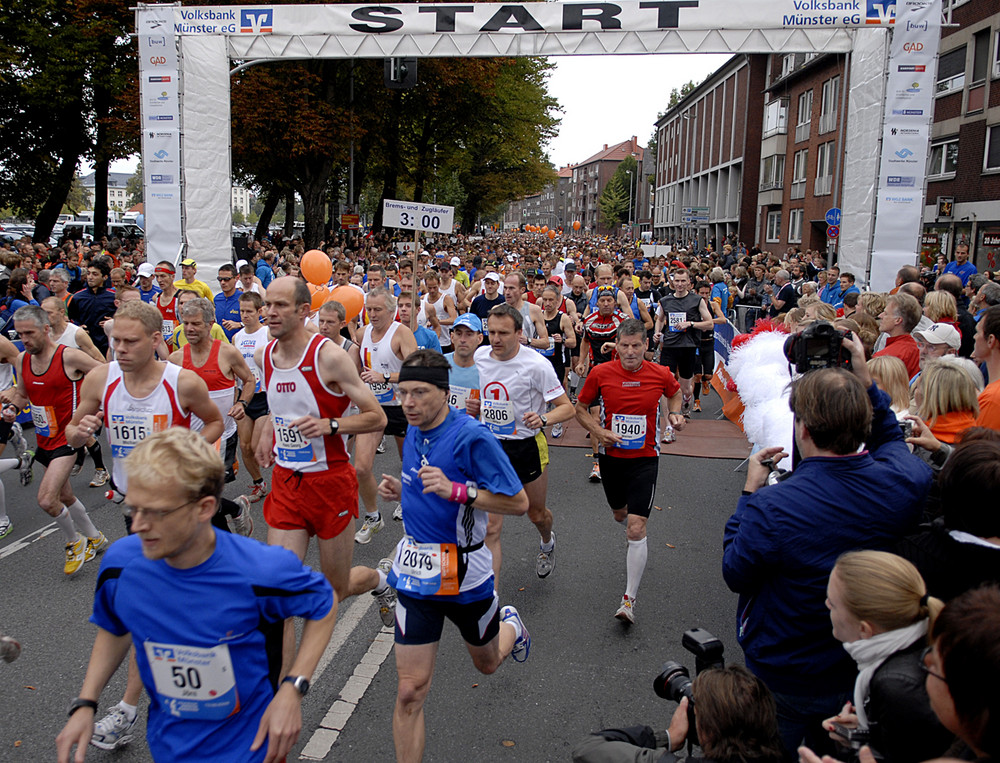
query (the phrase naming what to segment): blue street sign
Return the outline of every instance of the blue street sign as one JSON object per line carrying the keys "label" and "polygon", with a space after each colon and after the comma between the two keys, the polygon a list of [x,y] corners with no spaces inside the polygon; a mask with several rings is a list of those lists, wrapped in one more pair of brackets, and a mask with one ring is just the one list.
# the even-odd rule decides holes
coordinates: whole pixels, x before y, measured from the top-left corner
{"label": "blue street sign", "polygon": [[830,226],[839,226],[841,221],[841,208],[831,208],[826,212],[825,219],[826,223]]}

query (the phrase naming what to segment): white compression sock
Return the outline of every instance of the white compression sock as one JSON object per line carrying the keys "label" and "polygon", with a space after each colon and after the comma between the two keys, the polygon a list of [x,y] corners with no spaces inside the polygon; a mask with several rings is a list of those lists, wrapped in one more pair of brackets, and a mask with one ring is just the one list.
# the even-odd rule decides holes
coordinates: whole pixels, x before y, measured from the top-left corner
{"label": "white compression sock", "polygon": [[626,594],[630,600],[636,598],[637,594],[648,556],[647,538],[635,541],[629,540],[627,554],[627,579]]}
{"label": "white compression sock", "polygon": [[66,543],[75,543],[78,535],[72,518],[65,506],[63,511],[54,519],[55,523],[64,534]]}
{"label": "white compression sock", "polygon": [[94,538],[99,536],[100,532],[94,525],[90,519],[84,506],[80,500],[76,499],[67,509],[77,529],[84,535],[89,538]]}
{"label": "white compression sock", "polygon": [[19,459],[13,459],[8,458],[4,459],[0,459],[0,474],[15,468],[19,467],[20,463]]}

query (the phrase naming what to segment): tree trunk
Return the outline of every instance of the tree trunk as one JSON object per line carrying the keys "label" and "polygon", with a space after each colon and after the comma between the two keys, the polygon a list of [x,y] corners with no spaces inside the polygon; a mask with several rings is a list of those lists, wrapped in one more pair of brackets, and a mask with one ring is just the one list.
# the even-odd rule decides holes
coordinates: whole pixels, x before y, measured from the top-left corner
{"label": "tree trunk", "polygon": [[324,214],[327,186],[330,168],[330,162],[324,162],[323,166],[316,168],[315,172],[309,173],[309,177],[300,189],[300,194],[302,198],[305,225],[303,235],[303,243],[307,250],[318,247],[324,233]]}
{"label": "tree trunk", "polygon": [[284,236],[289,239],[293,236],[294,231],[295,211],[295,195],[294,190],[290,189],[285,192],[285,207]]}
{"label": "tree trunk", "polygon": [[397,199],[399,173],[401,164],[401,155],[398,149],[399,144],[400,122],[402,110],[401,98],[402,91],[392,91],[389,117],[386,127],[386,137],[385,142],[388,152],[386,167],[383,177],[383,187],[381,197],[377,206],[373,223],[373,229],[379,232],[382,228],[382,211],[384,199]]}
{"label": "tree trunk", "polygon": [[76,174],[76,169],[81,151],[80,141],[75,141],[73,146],[68,145],[64,146],[64,150],[50,190],[36,217],[36,224],[33,239],[36,243],[48,241],[71,187]]}
{"label": "tree trunk", "polygon": [[255,239],[260,240],[267,236],[270,222],[281,198],[281,193],[276,188],[272,187],[267,193],[259,219],[254,234]]}
{"label": "tree trunk", "polygon": [[[110,160],[105,157],[95,162],[94,169],[95,180],[94,201],[94,242],[100,241],[101,236],[107,235],[108,211],[108,180]],[[102,130],[98,128],[98,134]]]}

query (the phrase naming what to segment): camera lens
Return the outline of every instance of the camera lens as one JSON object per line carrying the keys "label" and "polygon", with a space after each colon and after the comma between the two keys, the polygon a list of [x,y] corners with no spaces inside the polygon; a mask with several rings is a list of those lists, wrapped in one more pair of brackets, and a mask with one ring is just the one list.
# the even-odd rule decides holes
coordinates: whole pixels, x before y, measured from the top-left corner
{"label": "camera lens", "polygon": [[654,680],[653,689],[660,698],[678,702],[686,695],[693,703],[692,683],[688,669],[679,663],[672,661],[668,661],[661,667],[661,672]]}

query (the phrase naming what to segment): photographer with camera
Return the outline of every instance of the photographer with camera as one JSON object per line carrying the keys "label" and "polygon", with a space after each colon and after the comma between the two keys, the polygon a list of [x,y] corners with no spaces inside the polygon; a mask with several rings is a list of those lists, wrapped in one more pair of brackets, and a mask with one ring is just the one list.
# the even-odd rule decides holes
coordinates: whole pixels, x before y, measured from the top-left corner
{"label": "photographer with camera", "polygon": [[[682,748],[690,732],[696,730],[703,757],[687,757],[688,763],[781,763],[782,753],[774,701],[765,684],[740,665],[702,671],[692,682],[688,678],[667,731],[656,731],[647,725],[606,729],[590,735],[573,748],[574,763],[672,763],[680,759],[674,754]],[[698,709],[694,715],[695,729],[690,728],[689,709],[692,703]]]}
{"label": "photographer with camera", "polygon": [[[787,456],[779,447],[764,448],[750,458],[745,487],[735,512],[725,526],[723,574],[730,589],[740,594],[736,629],[747,667],[774,692],[785,749],[793,752],[805,738],[825,751],[831,746],[819,723],[838,712],[851,696],[856,666],[831,633],[825,601],[827,580],[840,554],[859,549],[886,550],[917,525],[932,478],[930,467],[909,452],[887,396],[872,382],[860,340],[848,334],[840,344],[850,354],[851,371],[836,367],[808,371],[792,383],[789,405],[795,416],[794,439],[801,459],[786,479],[764,487],[771,469],[764,461],[778,462]],[[840,363],[835,356],[827,364]]]}

